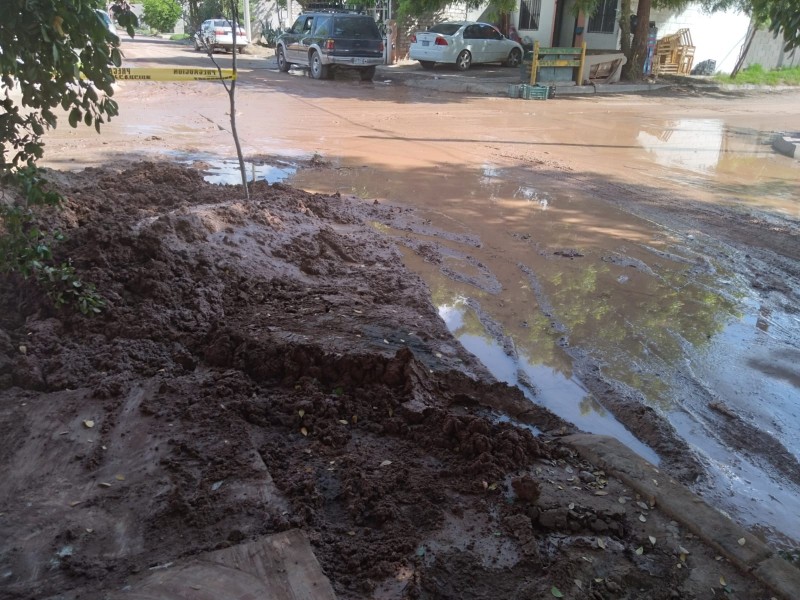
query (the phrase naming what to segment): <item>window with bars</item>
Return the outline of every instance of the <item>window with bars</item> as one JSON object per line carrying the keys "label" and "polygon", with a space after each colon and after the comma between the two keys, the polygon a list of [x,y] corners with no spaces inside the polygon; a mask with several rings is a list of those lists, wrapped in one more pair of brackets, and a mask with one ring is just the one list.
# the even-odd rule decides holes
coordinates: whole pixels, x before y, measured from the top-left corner
{"label": "window with bars", "polygon": [[538,24],[540,19],[541,5],[541,0],[522,0],[520,4],[520,8],[518,30],[538,30]]}
{"label": "window with bars", "polygon": [[617,6],[618,0],[600,0],[597,5],[597,10],[588,21],[587,31],[590,33],[614,33],[617,14]]}

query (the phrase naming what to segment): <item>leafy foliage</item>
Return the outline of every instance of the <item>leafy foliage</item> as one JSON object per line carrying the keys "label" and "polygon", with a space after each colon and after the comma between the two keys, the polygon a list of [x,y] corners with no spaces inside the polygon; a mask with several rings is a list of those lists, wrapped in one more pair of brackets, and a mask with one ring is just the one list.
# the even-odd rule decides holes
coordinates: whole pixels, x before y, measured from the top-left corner
{"label": "leafy foliage", "polygon": [[769,23],[769,30],[776,33],[782,33],[785,43],[785,51],[789,51],[800,46],[800,0],[752,0],[753,16],[760,21]]}
{"label": "leafy foliage", "polygon": [[[431,14],[439,12],[443,10],[454,2],[451,0],[398,0],[397,7],[397,13],[400,18],[409,17],[418,17],[427,14]],[[519,5],[519,0],[489,0],[488,4],[488,8],[498,15],[510,13],[518,9]],[[476,0],[465,0],[465,3],[468,8],[477,8],[485,5],[486,1]]]}
{"label": "leafy foliage", "polygon": [[0,234],[0,274],[7,276],[15,272],[25,279],[33,280],[40,284],[56,307],[71,304],[87,315],[99,313],[106,304],[93,285],[82,283],[70,261],[60,263],[54,260],[52,246],[64,238],[59,232],[49,233],[37,227],[36,208],[44,206],[57,206],[62,200],[57,193],[46,190],[46,183],[35,166],[26,166],[16,171],[13,181],[18,186],[23,198],[21,203],[3,204],[0,208]]}
{"label": "leafy foliage", "polygon": [[[76,127],[81,123],[99,130],[102,123],[118,114],[118,105],[111,99],[113,78],[110,66],[120,64],[119,38],[108,30],[102,19],[100,0],[1,0],[0,5],[0,151],[0,182],[21,189],[23,202],[15,204],[4,203],[0,208],[0,274],[16,273],[25,278],[39,282],[56,305],[74,302],[85,313],[96,313],[104,304],[93,288],[82,284],[70,262],[56,263],[51,248],[62,236],[38,229],[36,211],[43,206],[59,204],[60,197],[48,191],[34,163],[43,156],[44,145],[41,138],[47,128],[56,127],[58,108],[67,113],[69,125]],[[124,0],[116,0],[113,8],[118,21],[132,36],[136,18]]]}
{"label": "leafy foliage", "polygon": [[[68,113],[68,121],[73,128],[82,122],[99,130],[101,124],[118,113],[118,105],[111,99],[113,78],[109,64],[120,65],[119,39],[108,31],[95,9],[99,3],[95,0],[4,0],[0,5],[0,86],[2,112],[0,121],[0,171],[34,163],[44,153],[41,138],[46,128],[57,126],[56,110],[59,106]],[[128,8],[118,11],[118,21],[132,33],[136,18]],[[11,92],[19,89],[22,105],[33,110],[22,112]]]}
{"label": "leafy foliage", "polygon": [[143,18],[145,22],[153,28],[160,32],[172,31],[178,19],[182,13],[182,7],[174,0],[143,0]]}

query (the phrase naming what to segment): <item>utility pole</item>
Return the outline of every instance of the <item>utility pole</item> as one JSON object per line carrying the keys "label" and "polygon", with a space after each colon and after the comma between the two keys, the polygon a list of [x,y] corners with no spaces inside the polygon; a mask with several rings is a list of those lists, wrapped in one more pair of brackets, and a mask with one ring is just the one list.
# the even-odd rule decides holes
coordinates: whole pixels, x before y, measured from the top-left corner
{"label": "utility pole", "polygon": [[243,0],[244,9],[243,10],[244,14],[244,18],[245,30],[248,42],[251,43],[253,42],[251,25],[249,0]]}

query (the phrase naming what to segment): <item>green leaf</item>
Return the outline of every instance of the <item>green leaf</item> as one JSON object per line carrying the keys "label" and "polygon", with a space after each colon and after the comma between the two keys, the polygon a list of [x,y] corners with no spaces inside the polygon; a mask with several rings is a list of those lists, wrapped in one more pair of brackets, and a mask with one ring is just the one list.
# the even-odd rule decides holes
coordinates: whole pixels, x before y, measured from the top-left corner
{"label": "green leaf", "polygon": [[556,587],[554,585],[551,589],[551,593],[554,597],[558,598],[562,598],[564,597],[563,593]]}
{"label": "green leaf", "polygon": [[80,122],[82,117],[82,114],[79,108],[74,107],[70,112],[68,119],[69,123],[71,127],[76,128]]}

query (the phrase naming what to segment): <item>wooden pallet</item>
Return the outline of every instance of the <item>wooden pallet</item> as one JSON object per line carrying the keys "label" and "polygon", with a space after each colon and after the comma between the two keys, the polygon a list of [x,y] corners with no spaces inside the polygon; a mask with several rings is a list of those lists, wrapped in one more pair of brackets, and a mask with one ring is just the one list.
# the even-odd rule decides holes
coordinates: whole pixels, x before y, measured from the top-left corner
{"label": "wooden pallet", "polygon": [[695,50],[689,29],[680,29],[678,32],[665,36],[657,41],[653,59],[654,73],[658,75],[667,73],[688,75],[691,71],[694,58]]}

